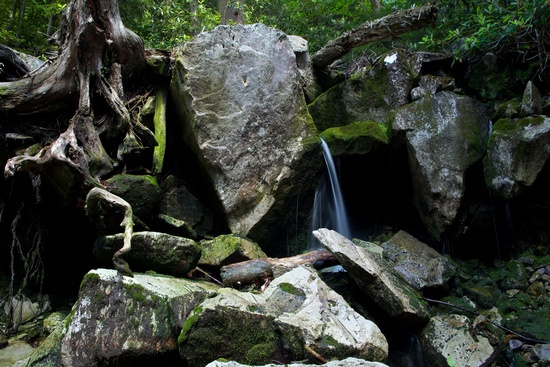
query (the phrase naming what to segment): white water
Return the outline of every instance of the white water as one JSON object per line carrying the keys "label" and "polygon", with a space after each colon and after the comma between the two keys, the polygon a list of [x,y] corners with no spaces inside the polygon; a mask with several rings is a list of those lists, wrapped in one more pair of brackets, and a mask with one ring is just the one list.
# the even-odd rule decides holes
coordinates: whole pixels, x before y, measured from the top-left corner
{"label": "white water", "polygon": [[[333,158],[329,148],[325,141],[321,139],[323,154],[327,169],[328,179],[322,177],[315,194],[310,233],[314,230],[321,228],[327,228],[335,231],[347,238],[351,238],[351,232],[342,195],[338,176]],[[310,234],[309,247],[312,249],[321,247]]]}

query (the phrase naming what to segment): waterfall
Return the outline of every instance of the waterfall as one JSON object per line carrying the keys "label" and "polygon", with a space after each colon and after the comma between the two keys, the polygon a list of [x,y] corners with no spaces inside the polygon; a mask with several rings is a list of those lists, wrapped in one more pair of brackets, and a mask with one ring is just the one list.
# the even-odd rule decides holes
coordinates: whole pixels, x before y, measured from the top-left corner
{"label": "waterfall", "polygon": [[327,143],[321,138],[323,154],[327,169],[325,174],[321,179],[315,194],[308,244],[310,250],[321,247],[311,234],[312,231],[321,228],[328,228],[334,230],[347,238],[351,238],[351,233],[342,195],[338,176],[333,158]]}

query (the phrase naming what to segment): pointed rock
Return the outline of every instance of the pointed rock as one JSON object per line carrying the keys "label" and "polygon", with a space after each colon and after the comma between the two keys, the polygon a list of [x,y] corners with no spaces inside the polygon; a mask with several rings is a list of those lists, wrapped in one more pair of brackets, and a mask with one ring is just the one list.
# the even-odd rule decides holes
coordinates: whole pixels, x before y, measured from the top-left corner
{"label": "pointed rock", "polygon": [[410,324],[420,324],[429,321],[429,309],[427,304],[420,295],[412,286],[405,282],[381,256],[356,245],[335,231],[322,228],[313,232],[314,236],[330,251],[332,252],[356,282],[363,292],[371,298],[390,316]]}
{"label": "pointed rock", "polygon": [[532,82],[533,81],[528,81],[524,92],[522,101],[521,106],[521,110],[522,116],[538,115],[542,114],[543,109],[542,106],[542,99],[540,93],[536,87]]}

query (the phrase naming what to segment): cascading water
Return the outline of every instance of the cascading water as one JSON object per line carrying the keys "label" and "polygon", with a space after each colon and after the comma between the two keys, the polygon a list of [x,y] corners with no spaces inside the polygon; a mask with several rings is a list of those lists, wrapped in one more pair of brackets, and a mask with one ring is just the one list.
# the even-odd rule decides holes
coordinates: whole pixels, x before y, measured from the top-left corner
{"label": "cascading water", "polygon": [[312,231],[321,228],[325,228],[332,229],[347,238],[351,238],[351,232],[343,199],[335,163],[327,143],[321,138],[323,154],[327,169],[326,173],[321,179],[315,195],[308,241],[309,248],[312,249],[322,247],[311,234]]}

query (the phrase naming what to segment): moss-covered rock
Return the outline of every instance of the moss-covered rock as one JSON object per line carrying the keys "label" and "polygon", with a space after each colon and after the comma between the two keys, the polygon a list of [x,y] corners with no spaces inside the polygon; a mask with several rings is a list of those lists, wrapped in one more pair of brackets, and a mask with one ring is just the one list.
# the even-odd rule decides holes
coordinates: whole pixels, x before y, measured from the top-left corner
{"label": "moss-covered rock", "polygon": [[392,109],[408,103],[410,92],[416,81],[422,65],[421,58],[418,54],[409,54],[402,50],[394,50],[382,56],[374,66],[363,69],[345,81],[331,88],[321,95],[308,106],[310,112],[319,131],[323,131],[329,128],[348,125],[358,121],[376,121],[382,123],[386,123]]}
{"label": "moss-covered rock", "polygon": [[267,256],[259,246],[259,245],[244,237],[233,234],[223,235],[217,237],[212,240],[204,240],[200,242],[201,253],[202,253],[199,263],[201,265],[217,266],[219,267],[233,263],[243,261],[262,258],[266,258]]}
{"label": "moss-covered rock", "polygon": [[320,135],[329,146],[333,156],[357,154],[365,154],[379,146],[389,144],[390,140],[390,133],[387,124],[379,123],[372,121],[365,121],[363,122],[358,122],[343,126],[330,128],[322,132]]}
{"label": "moss-covered rock", "polygon": [[121,174],[113,177],[106,181],[107,190],[128,202],[132,207],[134,215],[147,223],[155,214],[158,209],[158,205],[162,191],[158,183],[154,177],[149,175],[141,175]]}

